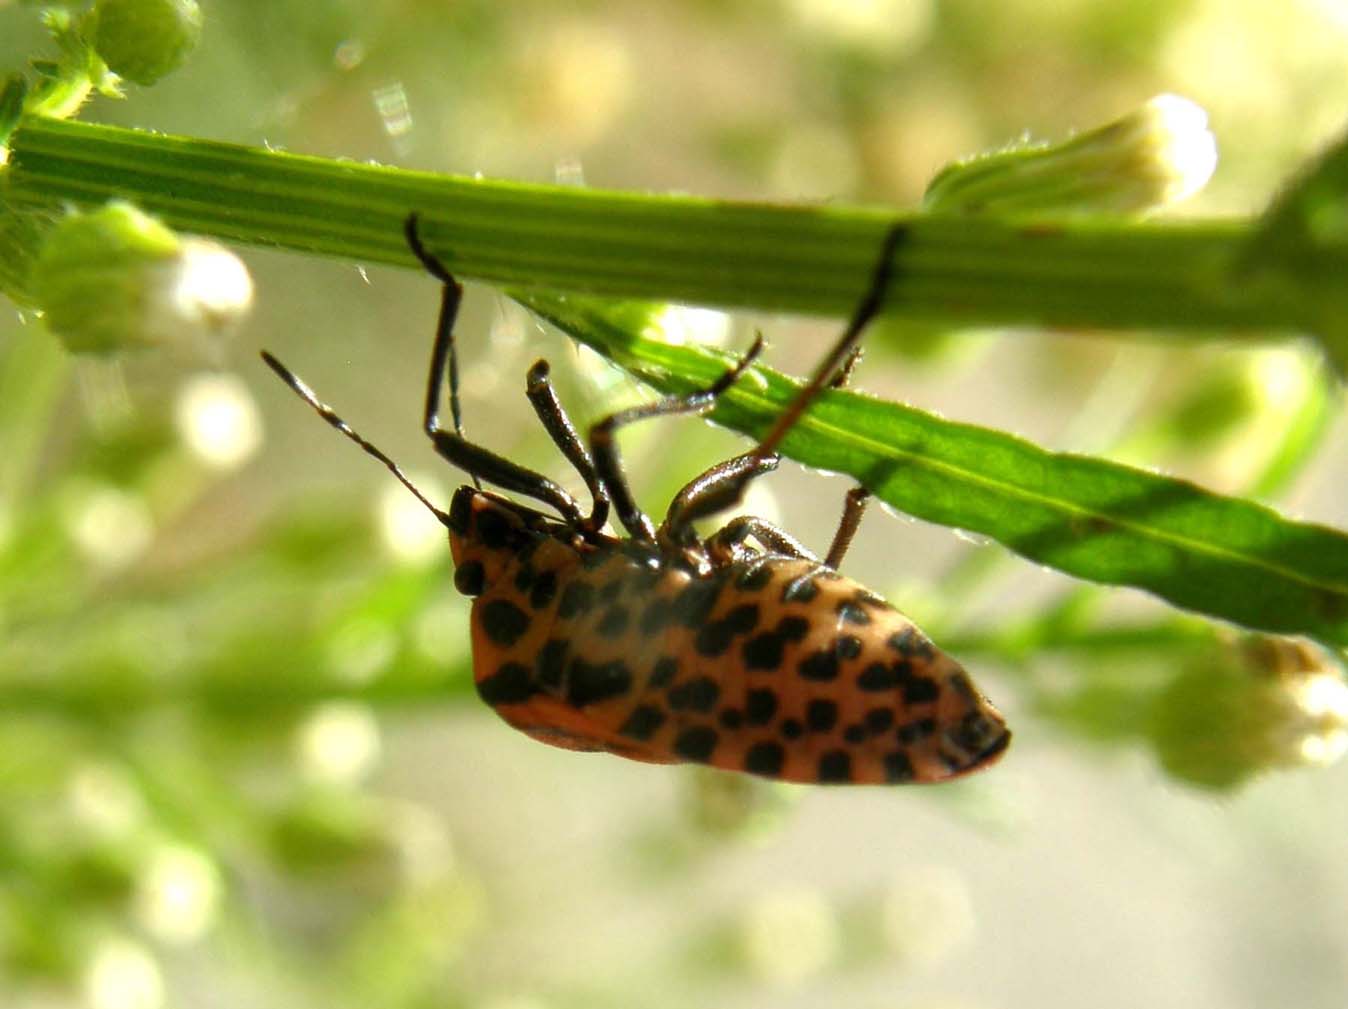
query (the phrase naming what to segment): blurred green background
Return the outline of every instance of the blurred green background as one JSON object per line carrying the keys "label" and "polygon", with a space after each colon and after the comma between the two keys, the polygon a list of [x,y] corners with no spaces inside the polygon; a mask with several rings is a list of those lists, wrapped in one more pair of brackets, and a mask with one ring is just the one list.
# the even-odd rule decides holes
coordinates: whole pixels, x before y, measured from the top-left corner
{"label": "blurred green background", "polygon": [[[374,464],[319,423],[255,359],[266,346],[443,499],[459,481],[419,434],[418,412],[437,291],[423,276],[248,249],[257,305],[214,371],[155,356],[71,360],[33,318],[9,311],[0,322],[0,1005],[26,1009],[204,1007],[806,1007],[1342,1007],[1348,987],[1345,767],[1271,770],[1328,759],[1278,701],[1290,674],[1324,662],[1177,615],[1138,593],[1084,589],[985,545],[874,510],[867,518],[846,569],[896,602],[972,669],[1017,731],[1009,757],[978,779],[930,789],[808,789],[552,750],[507,729],[472,694],[464,601],[453,592],[442,530]],[[84,118],[309,153],[492,177],[790,202],[840,200],[911,206],[943,163],[1022,136],[1062,137],[1172,90],[1206,107],[1223,154],[1214,183],[1182,213],[1253,213],[1348,117],[1348,4],[1340,0],[1089,3],[1078,0],[748,0],[605,3],[239,0],[206,4],[202,44],[182,71],[122,102],[95,99]],[[1258,493],[1296,517],[1344,527],[1348,434],[1313,354],[1289,342],[1252,349],[1168,344],[1164,334],[947,333],[893,323],[901,349],[873,347],[856,379],[861,388],[1062,448],[1163,468],[1226,493]],[[468,430],[512,458],[565,475],[522,398],[524,370],[540,354],[552,358],[563,398],[581,420],[641,398],[642,390],[486,288],[472,288],[460,326]],[[686,478],[743,443],[694,420],[635,429],[624,443],[641,500],[655,513]],[[833,321],[678,313],[692,338],[742,346],[762,326],[774,364],[804,371],[837,330]],[[821,549],[832,535],[846,481],[785,466],[749,503]],[[0,3],[0,68],[49,51],[31,6]]]}

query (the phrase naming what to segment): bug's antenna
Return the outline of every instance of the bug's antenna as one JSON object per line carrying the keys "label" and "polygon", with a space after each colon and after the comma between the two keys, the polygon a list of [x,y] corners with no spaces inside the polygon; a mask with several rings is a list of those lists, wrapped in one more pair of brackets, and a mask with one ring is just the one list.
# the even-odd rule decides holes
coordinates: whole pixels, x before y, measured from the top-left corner
{"label": "bug's antenna", "polygon": [[268,352],[263,350],[261,356],[265,363],[298,395],[303,399],[329,424],[354,442],[367,453],[382,462],[402,484],[446,526],[450,525],[448,514],[433,504],[405,475],[394,461],[374,445],[359,434],[328,406],[320,401],[309,387],[298,377]]}

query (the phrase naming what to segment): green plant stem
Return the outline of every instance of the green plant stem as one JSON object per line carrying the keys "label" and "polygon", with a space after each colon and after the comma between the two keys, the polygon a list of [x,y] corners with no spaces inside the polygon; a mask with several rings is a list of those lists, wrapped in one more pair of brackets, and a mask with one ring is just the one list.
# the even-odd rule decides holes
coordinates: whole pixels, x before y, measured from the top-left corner
{"label": "green plant stem", "polygon": [[281,247],[361,261],[414,266],[400,230],[405,215],[418,211],[427,245],[462,275],[500,285],[837,316],[849,314],[865,287],[885,228],[900,220],[910,228],[898,254],[886,306],[893,313],[966,325],[1028,324],[1078,327],[1261,330],[1295,325],[1295,306],[1272,290],[1224,282],[1224,266],[1236,255],[1249,229],[1242,220],[1146,224],[1118,221],[1038,223],[897,214],[881,208],[757,204],[480,180],[318,158],[71,121],[30,117],[12,137],[7,192],[15,203],[100,204],[115,196],[131,200],[178,228],[247,244]]}

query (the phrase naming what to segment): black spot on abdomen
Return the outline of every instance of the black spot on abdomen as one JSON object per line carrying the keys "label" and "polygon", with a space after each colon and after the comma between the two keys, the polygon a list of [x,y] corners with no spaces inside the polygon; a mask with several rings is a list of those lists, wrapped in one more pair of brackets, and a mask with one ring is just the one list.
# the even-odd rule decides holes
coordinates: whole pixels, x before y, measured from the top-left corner
{"label": "black spot on abdomen", "polygon": [[883,759],[887,782],[896,784],[911,781],[914,775],[914,771],[910,758],[902,751],[894,751],[886,754]]}
{"label": "black spot on abdomen", "polygon": [[679,670],[679,663],[673,656],[663,656],[653,665],[647,684],[649,688],[661,688],[672,682]]}
{"label": "black spot on abdomen", "polygon": [[892,666],[877,662],[867,666],[857,678],[857,685],[859,689],[869,692],[880,692],[890,690],[898,686],[900,679],[898,674]]}
{"label": "black spot on abdomen", "polygon": [[487,636],[493,643],[506,647],[513,646],[529,627],[530,617],[511,601],[500,599],[494,599],[483,604],[480,614],[481,624]]}
{"label": "black spot on abdomen", "polygon": [[838,677],[839,667],[839,661],[835,649],[830,647],[815,652],[809,655],[798,663],[798,674],[806,679],[817,681],[830,681]]}
{"label": "black spot on abdomen", "polygon": [[707,623],[710,613],[714,608],[722,587],[721,580],[698,579],[693,581],[680,591],[674,599],[671,607],[673,619],[689,628],[699,628]]}
{"label": "black spot on abdomen", "polygon": [[711,757],[719,741],[719,735],[715,729],[708,726],[696,726],[682,730],[674,740],[673,749],[677,755],[687,760],[706,763]]}
{"label": "black spot on abdomen", "polygon": [[566,701],[574,707],[580,707],[604,701],[627,693],[632,688],[632,675],[626,664],[620,661],[592,664],[578,658],[572,661],[567,669],[566,686]]}
{"label": "black spot on abdomen", "polygon": [[747,692],[744,713],[745,722],[750,725],[765,725],[771,722],[777,713],[778,701],[776,693],[769,689],[752,689]]}
{"label": "black spot on abdomen", "polygon": [[504,704],[518,704],[529,700],[537,691],[528,669],[519,663],[506,662],[494,673],[476,683],[477,692],[483,701],[493,707]]}
{"label": "black spot on abdomen", "polygon": [[785,749],[779,744],[772,741],[760,741],[749,748],[745,755],[744,768],[747,772],[768,776],[779,776],[785,763]]}
{"label": "black spot on abdomen", "polygon": [[619,734],[640,741],[648,741],[666,720],[666,716],[660,709],[650,705],[641,705],[634,709],[619,729]]}
{"label": "black spot on abdomen", "polygon": [[573,581],[566,586],[562,593],[557,612],[557,616],[562,619],[571,619],[587,612],[593,606],[596,594],[593,586],[587,582]]}
{"label": "black spot on abdomen", "polygon": [[552,571],[544,571],[534,582],[530,591],[529,600],[531,607],[537,610],[545,607],[551,603],[556,595],[558,584],[557,575]]}
{"label": "black spot on abdomen", "polygon": [[670,709],[675,711],[690,710],[701,712],[710,712],[720,697],[720,688],[712,678],[703,676],[671,687],[667,694]]}
{"label": "black spot on abdomen", "polygon": [[474,518],[474,530],[479,540],[490,550],[499,551],[511,544],[513,537],[511,524],[498,511],[489,508],[478,510]]}
{"label": "black spot on abdomen", "polygon": [[814,699],[809,702],[806,711],[806,724],[811,731],[820,732],[830,732],[836,724],[838,716],[838,708],[836,703],[827,699]]}
{"label": "black spot on abdomen", "polygon": [[832,750],[821,755],[818,762],[818,780],[822,783],[847,783],[851,781],[851,757],[843,750]]}
{"label": "black spot on abdomen", "polygon": [[742,655],[746,668],[752,670],[777,670],[780,666],[787,643],[801,640],[809,632],[809,620],[796,616],[781,618],[775,630],[759,634],[745,642],[742,648]]}
{"label": "black spot on abdomen", "polygon": [[817,596],[819,591],[814,572],[803,576],[799,576],[787,583],[782,592],[781,600],[786,603],[796,602],[805,603],[811,603]]}
{"label": "black spot on abdomen", "polygon": [[536,663],[538,682],[545,689],[555,691],[559,689],[563,681],[565,660],[568,650],[568,643],[565,639],[555,638],[547,641],[539,653]]}
{"label": "black spot on abdomen", "polygon": [[699,630],[695,639],[695,647],[700,654],[709,657],[719,656],[727,650],[735,636],[753,629],[757,624],[759,617],[759,610],[757,604],[744,604],[735,608],[722,619],[704,624]]}
{"label": "black spot on abdomen", "polygon": [[767,564],[759,562],[747,568],[738,575],[735,582],[736,587],[742,590],[750,592],[760,590],[772,580],[773,574],[772,568]]}
{"label": "black spot on abdomen", "polygon": [[855,625],[866,625],[870,623],[870,616],[861,606],[851,600],[844,600],[838,604],[836,609],[841,621]]}
{"label": "black spot on abdomen", "polygon": [[904,682],[902,689],[904,701],[910,704],[934,702],[940,697],[940,686],[934,679],[918,676],[914,676]]}
{"label": "black spot on abdomen", "polygon": [[936,721],[929,716],[900,725],[896,732],[896,738],[901,745],[910,746],[931,735],[936,731]]}

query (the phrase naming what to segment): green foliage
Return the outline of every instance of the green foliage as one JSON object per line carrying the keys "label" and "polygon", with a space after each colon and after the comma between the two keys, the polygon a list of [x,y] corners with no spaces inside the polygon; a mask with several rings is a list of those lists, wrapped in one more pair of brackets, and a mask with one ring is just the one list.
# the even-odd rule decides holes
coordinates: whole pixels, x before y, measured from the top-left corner
{"label": "green foliage", "polygon": [[[1329,528],[1293,522],[1251,502],[1215,495],[1187,482],[1085,456],[1049,452],[1004,432],[947,421],[923,411],[844,390],[828,392],[782,444],[783,452],[808,466],[851,475],[894,507],[917,517],[990,537],[1027,558],[1087,580],[1146,589],[1177,605],[1255,628],[1317,637],[1332,645],[1348,646],[1348,537]],[[727,357],[638,335],[652,327],[636,305],[619,309],[577,297],[521,294],[524,304],[665,393],[685,392],[714,380],[726,367]],[[801,385],[762,367],[753,369],[718,404],[712,418],[750,436],[762,436]]]}
{"label": "green foliage", "polygon": [[[1065,934],[992,927],[985,946],[963,946],[999,891],[1049,917],[1093,816],[1150,816],[1110,770],[1139,752],[1179,797],[1237,791],[1273,770],[1330,764],[1348,740],[1348,708],[1336,652],[1235,631],[1227,623],[1348,645],[1348,551],[1342,531],[1289,517],[1321,506],[1283,493],[1342,483],[1327,445],[1340,395],[1314,350],[1343,363],[1344,144],[1334,145],[1257,219],[1242,215],[1315,139],[1302,128],[1329,115],[1314,53],[1270,54],[1202,97],[1225,150],[1223,216],[1145,223],[1098,215],[1151,208],[1166,180],[1098,155],[1136,149],[1127,122],[954,165],[932,192],[940,216],[916,213],[857,384],[885,395],[831,391],[783,447],[791,458],[862,481],[902,513],[979,536],[926,564],[920,531],[874,513],[849,561],[972,669],[1016,723],[1017,748],[996,775],[952,789],[830,793],[547,752],[491,721],[472,689],[465,604],[452,590],[441,530],[358,483],[378,472],[275,387],[252,353],[267,344],[303,369],[332,365],[323,388],[358,427],[385,414],[413,433],[421,391],[384,382],[419,382],[435,294],[426,280],[412,310],[390,277],[320,287],[297,257],[255,260],[269,314],[244,333],[234,375],[191,376],[158,355],[121,355],[148,331],[104,265],[127,249],[78,229],[109,220],[177,249],[186,239],[152,224],[363,263],[412,264],[399,229],[410,208],[456,272],[494,282],[658,391],[684,390],[721,372],[731,354],[660,340],[666,309],[596,295],[846,315],[863,287],[894,202],[914,202],[939,162],[994,148],[1061,105],[1051,136],[1115,116],[1185,71],[1180,34],[1202,5],[889,4],[512,5],[210,4],[197,73],[113,107],[121,77],[147,84],[183,62],[202,27],[193,2],[43,5],[48,53],[15,52],[0,103],[0,287],[25,313],[0,334],[0,990],[22,1005],[64,1000],[149,1009],[210,999],[272,1007],[609,1006],[758,1002],[911,1001],[909,981],[940,990],[942,956],[970,983],[1008,947],[1062,991]],[[471,302],[461,330],[469,431],[498,451],[552,466],[516,386],[535,344],[558,339],[531,323],[518,361],[510,316],[494,320],[489,352]],[[644,502],[745,443],[688,422],[623,432]],[[753,368],[710,418],[737,431],[760,433],[797,385],[781,371]],[[585,357],[555,375],[579,423],[612,409],[629,393]],[[782,512],[827,543],[839,488],[783,494]],[[1317,820],[1278,813],[1266,825],[1299,865],[1311,861]],[[643,103],[663,88],[643,36],[678,54],[679,114]],[[73,360],[52,338],[73,313],[92,325],[105,359]],[[612,191],[528,183],[573,154]],[[1067,801],[1067,858],[1031,831]],[[1017,879],[1008,829],[1053,877]],[[1319,348],[1249,347],[1292,327],[1309,332]],[[413,172],[364,159],[480,170],[488,179]],[[17,24],[39,5],[0,5],[0,50]],[[89,117],[163,128],[166,133],[69,120],[93,96]],[[1104,851],[1088,889],[1104,892],[1118,868]],[[685,189],[752,196],[752,202],[649,194]],[[1327,817],[1322,780],[1306,772],[1297,783]],[[298,495],[331,455],[340,479]],[[1117,339],[1136,326],[1160,329],[1151,348]],[[894,401],[911,395],[980,427]],[[274,415],[265,454],[255,393]],[[1222,37],[1256,21],[1222,11]],[[1040,324],[1061,330],[1047,338],[1002,327]],[[1037,812],[1020,784],[1043,775]],[[828,335],[788,368],[807,371]],[[1148,903],[1146,936],[1168,917]],[[1223,820],[1226,859],[1241,832]],[[1299,957],[1284,972],[1311,988]]]}

